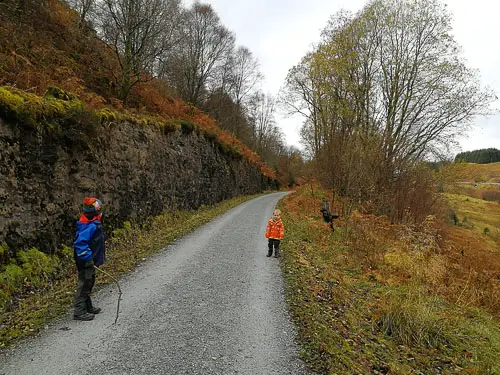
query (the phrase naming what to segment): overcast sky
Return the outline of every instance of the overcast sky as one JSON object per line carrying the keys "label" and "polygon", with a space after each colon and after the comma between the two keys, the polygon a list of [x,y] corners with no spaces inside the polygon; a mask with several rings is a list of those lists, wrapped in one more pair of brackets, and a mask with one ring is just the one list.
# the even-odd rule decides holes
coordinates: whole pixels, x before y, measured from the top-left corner
{"label": "overcast sky", "polygon": [[[259,61],[261,71],[265,76],[263,91],[276,95],[283,83],[289,69],[298,63],[303,56],[319,41],[321,32],[331,15],[342,9],[356,12],[364,6],[365,0],[205,0],[200,2],[211,4],[226,27],[235,33],[237,44],[248,47]],[[500,99],[500,1],[496,0],[445,0],[454,18],[453,27],[456,41],[462,46],[468,67],[479,69],[483,85],[491,87]],[[473,130],[460,141],[462,151],[493,147],[500,149],[500,115],[477,119]],[[278,116],[278,122],[286,136],[288,145],[300,145],[298,132],[301,124],[301,118],[285,118]],[[192,4],[193,0],[184,0],[186,5]],[[498,100],[494,107],[500,107]]]}

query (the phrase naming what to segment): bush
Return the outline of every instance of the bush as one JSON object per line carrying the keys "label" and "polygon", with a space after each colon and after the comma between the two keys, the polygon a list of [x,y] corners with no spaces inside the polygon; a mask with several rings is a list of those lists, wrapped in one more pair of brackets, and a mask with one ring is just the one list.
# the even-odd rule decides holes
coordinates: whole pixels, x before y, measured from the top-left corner
{"label": "bush", "polygon": [[444,304],[439,299],[427,297],[424,291],[411,286],[406,289],[396,291],[388,296],[380,317],[378,323],[382,331],[386,334],[393,337],[399,344],[422,346],[429,348],[435,348],[445,345],[450,345],[452,340],[452,335],[450,332],[450,321],[441,312],[441,306]]}
{"label": "bush", "polygon": [[185,120],[180,120],[181,131],[186,134],[192,133],[196,128],[194,124],[189,121]]}

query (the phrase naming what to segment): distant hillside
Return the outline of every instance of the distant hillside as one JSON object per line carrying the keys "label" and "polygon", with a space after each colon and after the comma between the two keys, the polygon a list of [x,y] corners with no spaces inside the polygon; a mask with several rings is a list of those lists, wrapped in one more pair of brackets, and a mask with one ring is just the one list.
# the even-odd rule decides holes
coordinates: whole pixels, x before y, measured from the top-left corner
{"label": "distant hillside", "polygon": [[484,164],[468,163],[461,163],[458,167],[458,171],[459,181],[466,182],[479,182],[500,183],[500,161],[495,163]]}
{"label": "distant hillside", "polygon": [[483,149],[466,152],[459,153],[455,158],[455,162],[465,162],[483,164],[493,163],[500,162],[500,150],[493,148],[489,148],[487,149]]}

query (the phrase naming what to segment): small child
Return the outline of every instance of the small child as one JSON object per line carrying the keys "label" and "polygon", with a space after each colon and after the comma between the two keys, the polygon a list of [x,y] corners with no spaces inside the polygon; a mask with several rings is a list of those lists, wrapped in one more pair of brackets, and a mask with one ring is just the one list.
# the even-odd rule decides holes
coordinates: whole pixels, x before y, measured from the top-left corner
{"label": "small child", "polygon": [[105,262],[105,240],[103,228],[101,223],[102,217],[102,205],[101,201],[95,198],[84,198],[82,209],[82,214],[77,223],[76,238],[74,244],[74,256],[76,265],[78,272],[78,288],[75,296],[74,307],[74,319],[88,321],[93,319],[94,315],[99,313],[102,310],[93,306],[90,296],[95,282],[95,273],[94,264],[97,268]]}
{"label": "small child", "polygon": [[284,225],[280,218],[281,212],[279,209],[275,209],[272,218],[268,222],[265,237],[269,239],[268,244],[268,250],[267,257],[271,257],[273,253],[273,247],[274,249],[275,256],[277,259],[280,255],[280,242],[284,237]]}

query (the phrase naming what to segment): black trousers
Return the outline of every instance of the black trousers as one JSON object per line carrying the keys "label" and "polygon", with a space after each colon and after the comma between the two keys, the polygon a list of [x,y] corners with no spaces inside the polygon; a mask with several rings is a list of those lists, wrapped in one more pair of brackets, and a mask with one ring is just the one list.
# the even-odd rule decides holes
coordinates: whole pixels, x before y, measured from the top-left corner
{"label": "black trousers", "polygon": [[279,256],[280,254],[280,240],[276,239],[269,238],[268,245],[268,256],[271,256],[273,253],[273,248],[274,250],[275,256]]}
{"label": "black trousers", "polygon": [[92,302],[90,296],[95,283],[95,270],[92,262],[82,263],[77,262],[78,276],[78,288],[75,296],[74,307],[74,315],[81,315],[88,311],[92,309]]}

